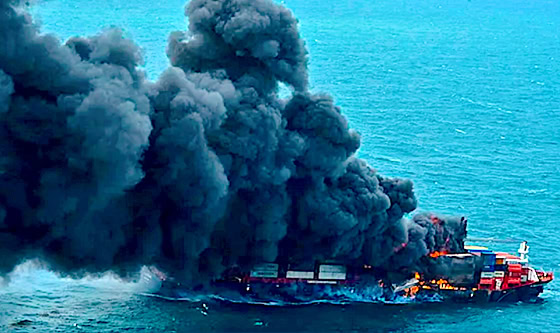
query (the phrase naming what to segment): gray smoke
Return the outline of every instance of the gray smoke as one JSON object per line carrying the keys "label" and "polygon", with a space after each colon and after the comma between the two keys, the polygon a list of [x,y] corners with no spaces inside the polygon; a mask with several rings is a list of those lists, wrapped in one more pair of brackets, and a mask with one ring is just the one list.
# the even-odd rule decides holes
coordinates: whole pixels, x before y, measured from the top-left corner
{"label": "gray smoke", "polygon": [[[186,281],[204,281],[219,274],[227,267],[263,261],[310,262],[326,258],[361,264],[366,263],[389,270],[417,267],[428,253],[442,249],[459,250],[464,237],[462,221],[442,218],[439,224],[422,214],[410,220],[402,217],[417,208],[411,180],[383,178],[355,154],[361,140],[329,96],[308,92],[307,52],[291,11],[268,0],[193,0],[188,4],[189,32],[175,32],[170,36],[168,54],[172,64],[156,82],[148,82],[137,66],[142,63],[139,48],[115,28],[90,38],[74,37],[62,45],[56,36],[41,34],[17,1],[0,0],[0,256],[0,272],[7,272],[24,259],[38,257],[47,261],[54,269],[70,274],[114,270],[124,276],[145,264],[155,264]],[[284,100],[277,95],[280,82],[292,88],[292,95]]]}

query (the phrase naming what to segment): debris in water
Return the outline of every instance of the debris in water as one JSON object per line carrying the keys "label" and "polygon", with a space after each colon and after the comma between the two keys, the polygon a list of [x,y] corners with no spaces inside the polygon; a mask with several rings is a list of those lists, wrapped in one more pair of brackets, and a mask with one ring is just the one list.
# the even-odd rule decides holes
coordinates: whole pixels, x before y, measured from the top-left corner
{"label": "debris in water", "polygon": [[203,302],[200,309],[199,309],[201,313],[205,316],[209,315],[208,314],[209,307],[204,303]]}
{"label": "debris in water", "polygon": [[258,319],[255,319],[254,326],[262,326],[267,327],[268,325],[268,323],[266,323],[262,320]]}
{"label": "debris in water", "polygon": [[31,325],[33,322],[30,320],[25,319],[11,324],[11,326],[15,326],[20,327]]}

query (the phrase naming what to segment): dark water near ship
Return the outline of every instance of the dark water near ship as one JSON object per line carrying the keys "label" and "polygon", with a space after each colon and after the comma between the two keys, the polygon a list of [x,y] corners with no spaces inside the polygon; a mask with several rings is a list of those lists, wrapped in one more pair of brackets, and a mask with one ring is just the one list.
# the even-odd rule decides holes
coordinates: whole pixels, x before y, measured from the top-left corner
{"label": "dark water near ship", "polygon": [[[311,79],[314,90],[332,93],[355,129],[363,135],[359,154],[383,174],[414,179],[421,209],[469,216],[469,236],[524,239],[530,242],[532,264],[557,272],[560,262],[558,239],[560,200],[560,4],[556,1],[487,0],[381,1],[361,0],[345,1],[285,0],[285,5],[292,9],[300,20],[302,32],[311,54]],[[201,302],[175,302],[142,295],[137,285],[120,283],[111,278],[71,281],[41,270],[21,268],[8,286],[0,287],[0,332],[77,332],[316,331],[519,332],[560,332],[560,287],[556,281],[549,285],[539,304],[479,305],[417,304],[394,304],[312,305],[301,307],[270,307],[204,302],[209,308],[206,312]],[[153,79],[166,67],[165,46],[169,31],[184,28],[183,0],[155,1],[124,1],[42,0],[35,5],[34,12],[46,32],[53,32],[64,38],[78,34],[94,34],[104,26],[121,26],[144,48],[147,70]],[[518,243],[489,244],[502,250],[516,251]]]}

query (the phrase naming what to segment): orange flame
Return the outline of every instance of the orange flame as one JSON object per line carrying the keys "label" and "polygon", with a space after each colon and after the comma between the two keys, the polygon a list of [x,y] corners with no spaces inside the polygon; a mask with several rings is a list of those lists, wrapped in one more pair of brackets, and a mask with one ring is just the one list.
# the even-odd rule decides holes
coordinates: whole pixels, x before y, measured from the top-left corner
{"label": "orange flame", "polygon": [[449,252],[445,251],[435,251],[429,254],[429,256],[433,258],[438,258],[440,256],[445,255]]}
{"label": "orange flame", "polygon": [[[421,290],[459,290],[466,291],[468,288],[461,287],[457,287],[451,284],[449,281],[442,278],[429,280],[423,280],[421,274],[415,271],[414,276],[418,280],[418,284],[409,288],[405,289],[405,296],[411,297],[415,297],[417,293]],[[472,288],[472,291],[477,291],[477,288]],[[443,252],[438,252],[440,256]]]}
{"label": "orange flame", "polygon": [[430,218],[432,223],[434,224],[438,224],[442,221],[439,218],[433,215],[431,215]]}

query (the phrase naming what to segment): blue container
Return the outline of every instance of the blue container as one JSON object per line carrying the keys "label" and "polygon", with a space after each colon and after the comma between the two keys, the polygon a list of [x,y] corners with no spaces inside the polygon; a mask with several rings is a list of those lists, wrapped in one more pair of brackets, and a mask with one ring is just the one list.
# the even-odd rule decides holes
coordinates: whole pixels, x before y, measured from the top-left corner
{"label": "blue container", "polygon": [[495,267],[495,265],[484,265],[482,269],[483,272],[492,272],[496,270]]}
{"label": "blue container", "polygon": [[495,265],[495,270],[498,271],[506,271],[507,269],[507,265]]}
{"label": "blue container", "polygon": [[496,259],[496,255],[494,254],[482,254],[483,260],[483,264],[486,265],[495,265]]}
{"label": "blue container", "polygon": [[467,252],[474,253],[488,254],[492,254],[494,253],[490,250],[480,249],[472,249]]}

